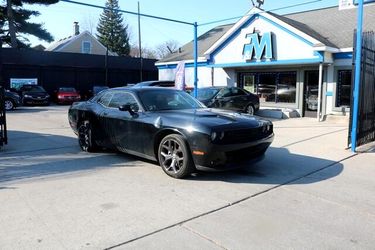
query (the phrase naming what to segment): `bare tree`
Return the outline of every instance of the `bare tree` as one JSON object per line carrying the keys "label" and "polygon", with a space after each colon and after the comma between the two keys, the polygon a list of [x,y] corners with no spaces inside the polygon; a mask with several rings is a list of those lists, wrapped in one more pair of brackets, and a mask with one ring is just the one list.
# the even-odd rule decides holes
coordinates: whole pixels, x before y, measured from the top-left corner
{"label": "bare tree", "polygon": [[93,16],[91,13],[87,13],[87,15],[86,15],[81,23],[82,23],[82,29],[90,32],[90,34],[94,34],[95,28],[96,30],[97,22],[96,20],[99,18]]}
{"label": "bare tree", "polygon": [[[142,46],[142,58],[154,59],[158,59],[157,56],[156,52],[152,49],[148,47]],[[138,44],[136,45],[132,45],[131,47],[130,56],[135,57],[140,57],[140,52]]]}
{"label": "bare tree", "polygon": [[169,55],[170,54],[177,52],[180,47],[180,45],[178,41],[172,40],[170,40],[156,46],[155,51],[158,59],[161,59]]}

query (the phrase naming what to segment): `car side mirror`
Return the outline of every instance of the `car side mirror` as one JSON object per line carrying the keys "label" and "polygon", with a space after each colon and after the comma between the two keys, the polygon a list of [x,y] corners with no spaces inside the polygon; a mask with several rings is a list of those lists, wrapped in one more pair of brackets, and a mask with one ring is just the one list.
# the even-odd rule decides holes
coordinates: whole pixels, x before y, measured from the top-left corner
{"label": "car side mirror", "polygon": [[136,115],[136,114],[139,110],[138,106],[136,105],[126,104],[124,105],[120,105],[119,108],[120,111],[125,111],[129,112],[132,116]]}

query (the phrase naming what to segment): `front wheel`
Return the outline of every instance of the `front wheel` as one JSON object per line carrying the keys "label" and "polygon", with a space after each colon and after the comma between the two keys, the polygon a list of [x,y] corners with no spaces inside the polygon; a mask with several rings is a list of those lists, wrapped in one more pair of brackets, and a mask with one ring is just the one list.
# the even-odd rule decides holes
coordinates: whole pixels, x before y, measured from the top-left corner
{"label": "front wheel", "polygon": [[96,151],[97,147],[93,139],[92,132],[92,127],[90,122],[89,121],[85,121],[81,123],[78,130],[78,137],[79,145],[83,151],[90,152]]}
{"label": "front wheel", "polygon": [[9,99],[6,99],[4,104],[5,108],[7,111],[12,110],[15,108],[15,105],[13,101]]}
{"label": "front wheel", "polygon": [[180,135],[175,134],[171,134],[163,138],[159,145],[158,153],[158,157],[159,163],[165,173],[170,176],[174,178],[183,178],[185,177],[194,171],[194,164],[186,142],[184,138]]}

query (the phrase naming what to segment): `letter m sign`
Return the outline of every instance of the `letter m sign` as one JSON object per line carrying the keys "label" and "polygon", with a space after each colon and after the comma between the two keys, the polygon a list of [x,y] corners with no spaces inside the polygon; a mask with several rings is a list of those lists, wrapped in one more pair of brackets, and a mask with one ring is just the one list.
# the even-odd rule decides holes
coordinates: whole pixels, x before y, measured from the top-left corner
{"label": "letter m sign", "polygon": [[[243,52],[244,59],[248,60],[252,60],[254,58],[258,61],[259,61],[263,58],[270,60],[273,58],[272,41],[271,31],[266,33],[264,33],[262,37],[260,37],[258,33],[247,34],[245,39],[249,42],[244,45]],[[259,42],[259,38],[262,38],[260,40]]]}

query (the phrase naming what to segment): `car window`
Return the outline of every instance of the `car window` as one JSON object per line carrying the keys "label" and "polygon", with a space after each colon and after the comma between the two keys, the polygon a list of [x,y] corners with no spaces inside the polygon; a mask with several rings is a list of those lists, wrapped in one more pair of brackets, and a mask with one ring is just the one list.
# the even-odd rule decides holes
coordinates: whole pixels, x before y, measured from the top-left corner
{"label": "car window", "polygon": [[123,105],[127,105],[128,104],[134,107],[134,106],[138,106],[136,99],[129,93],[121,92],[116,92],[118,93],[114,93],[109,104],[109,107],[114,108],[118,108]]}
{"label": "car window", "polygon": [[145,91],[140,93],[139,96],[144,107],[148,111],[172,110],[191,109],[203,108],[204,106],[195,99],[188,94],[182,91],[176,90],[163,90],[157,89],[155,90],[151,90]]}
{"label": "car window", "polygon": [[228,88],[224,88],[222,89],[221,89],[217,96],[218,98],[222,98],[229,97],[232,95],[230,89]]}
{"label": "car window", "polygon": [[109,104],[113,95],[113,93],[109,92],[108,92],[104,94],[98,99],[98,103],[102,104],[103,106],[108,107]]}
{"label": "car window", "polygon": [[247,93],[243,90],[239,88],[231,88],[232,94],[232,96],[236,96],[247,95]]}

